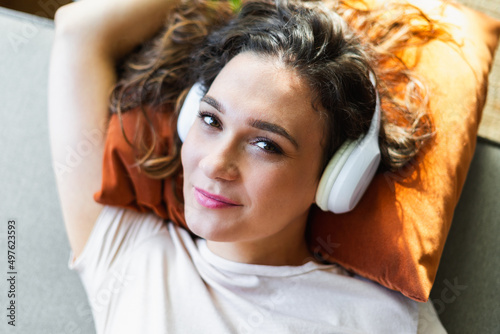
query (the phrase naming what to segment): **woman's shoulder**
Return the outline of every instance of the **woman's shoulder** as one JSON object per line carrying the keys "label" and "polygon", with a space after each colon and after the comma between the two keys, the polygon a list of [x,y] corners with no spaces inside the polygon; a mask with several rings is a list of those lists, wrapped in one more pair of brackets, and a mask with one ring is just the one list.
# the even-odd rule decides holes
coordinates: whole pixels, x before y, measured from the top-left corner
{"label": "woman's shoulder", "polygon": [[125,208],[113,206],[105,206],[100,215],[96,223],[96,230],[97,238],[104,241],[108,240],[116,243],[120,243],[122,247],[126,247],[135,250],[146,245],[146,248],[151,248],[156,244],[166,247],[186,249],[187,244],[193,244],[193,237],[188,231],[169,220],[164,219],[151,212],[140,212]]}
{"label": "woman's shoulder", "polygon": [[104,206],[102,211],[97,220],[93,231],[91,237],[95,234],[102,239],[112,238],[115,242],[125,238],[136,244],[151,237],[165,232],[169,223],[161,218],[151,213],[139,212],[121,207],[111,206]]}
{"label": "woman's shoulder", "polygon": [[81,254],[75,260],[71,252],[68,268],[77,272],[88,291],[93,291],[117,271],[132,271],[136,273],[139,268],[144,268],[143,272],[147,273],[153,268],[164,268],[168,267],[172,270],[178,259],[182,258],[182,264],[191,262],[189,249],[194,242],[189,233],[172,222],[161,218],[152,213],[143,213],[115,206],[104,206],[96,221],[90,236]]}
{"label": "woman's shoulder", "polygon": [[170,245],[174,248],[178,244],[177,240],[185,240],[189,237],[188,233],[170,221],[161,218],[152,213],[139,212],[121,207],[115,206],[104,206],[96,221],[85,246],[79,257],[70,262],[69,267],[78,271],[91,267],[99,266],[110,267],[119,261],[123,261],[142,248],[154,249],[157,244],[164,248]]}

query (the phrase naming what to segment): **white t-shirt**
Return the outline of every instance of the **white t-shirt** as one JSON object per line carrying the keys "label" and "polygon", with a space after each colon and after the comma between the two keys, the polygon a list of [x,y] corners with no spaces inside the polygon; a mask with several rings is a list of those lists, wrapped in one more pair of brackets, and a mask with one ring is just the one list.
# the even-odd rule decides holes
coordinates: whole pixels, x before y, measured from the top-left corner
{"label": "white t-shirt", "polygon": [[68,266],[79,274],[87,294],[94,318],[97,333],[141,334],[170,333],[212,333],[216,334],[233,333],[417,333],[419,318],[418,303],[366,279],[351,276],[338,265],[323,265],[312,262],[299,266],[267,266],[233,262],[217,256],[207,248],[205,240],[192,238],[186,231],[151,214],[143,214],[119,208],[104,206],[82,253],[74,262],[72,252]]}

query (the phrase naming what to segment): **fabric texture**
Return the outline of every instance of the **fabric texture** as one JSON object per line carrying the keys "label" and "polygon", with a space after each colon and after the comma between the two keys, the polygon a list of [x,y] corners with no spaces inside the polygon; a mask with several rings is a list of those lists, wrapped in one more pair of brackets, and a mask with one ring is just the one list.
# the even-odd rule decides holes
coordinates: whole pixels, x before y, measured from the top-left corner
{"label": "fabric texture", "polygon": [[[407,49],[402,58],[425,79],[430,91],[430,112],[435,130],[435,137],[412,162],[398,172],[378,174],[353,212],[340,215],[322,212],[314,205],[310,217],[308,239],[311,251],[329,261],[340,264],[347,269],[418,301],[427,301],[432,287],[453,215],[474,151],[478,126],[486,97],[487,79],[500,32],[500,22],[485,15],[456,4],[449,4],[443,7],[440,1],[414,1],[426,14],[442,22],[450,23],[449,30],[458,43],[431,42],[423,47]],[[147,178],[134,164],[133,151],[123,138],[117,117],[112,116],[108,132],[104,159],[102,188],[94,197],[99,203],[127,207],[143,212],[152,210],[158,215],[184,227],[183,210],[170,184],[176,182],[180,191],[181,179],[152,180]],[[174,128],[172,114],[166,111],[154,117],[154,122],[161,132],[165,149],[171,146]],[[123,124],[130,138],[135,132],[135,123],[140,114],[137,109],[124,114]]]}
{"label": "fabric texture", "polygon": [[105,206],[95,224],[93,230],[81,255],[75,261],[71,252],[68,266],[79,274],[88,296],[98,333],[335,333],[417,333],[417,328],[437,328],[437,333],[444,333],[432,305],[420,304],[364,278],[351,276],[338,265],[322,265],[312,261],[300,266],[268,266],[233,262],[217,256],[209,250],[204,239],[193,238],[187,231],[152,214],[144,214],[120,208]]}

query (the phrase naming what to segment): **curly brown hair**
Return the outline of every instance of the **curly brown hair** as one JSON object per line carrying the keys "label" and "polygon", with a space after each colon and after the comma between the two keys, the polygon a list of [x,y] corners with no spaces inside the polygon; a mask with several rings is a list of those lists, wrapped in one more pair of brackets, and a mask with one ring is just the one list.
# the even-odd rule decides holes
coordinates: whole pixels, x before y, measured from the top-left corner
{"label": "curly brown hair", "polygon": [[[362,0],[336,1],[248,0],[236,12],[231,2],[221,1],[196,0],[183,3],[170,14],[164,27],[154,38],[133,52],[120,66],[120,78],[112,93],[110,107],[121,118],[121,113],[140,106],[146,120],[150,119],[142,106],[161,106],[170,105],[177,114],[188,91],[195,82],[201,82],[207,90],[221,69],[237,54],[247,51],[278,58],[288,67],[307,80],[316,99],[312,103],[324,107],[328,139],[324,152],[323,168],[345,139],[355,139],[367,132],[374,110],[376,89],[382,102],[382,124],[379,139],[382,156],[382,168],[393,170],[400,168],[413,158],[432,135],[432,123],[428,114],[428,95],[425,85],[412,71],[412,66],[402,61],[402,55],[409,46],[421,45],[435,39],[451,39],[444,27],[430,19],[420,9],[408,4],[388,3],[382,8],[369,8]],[[180,169],[180,142],[177,137],[171,151],[159,154],[155,151],[156,137],[152,125],[147,136],[139,130],[133,141],[126,140],[136,148],[138,164],[145,173],[154,178],[164,178],[178,173]],[[377,88],[370,83],[369,72],[376,73]]]}

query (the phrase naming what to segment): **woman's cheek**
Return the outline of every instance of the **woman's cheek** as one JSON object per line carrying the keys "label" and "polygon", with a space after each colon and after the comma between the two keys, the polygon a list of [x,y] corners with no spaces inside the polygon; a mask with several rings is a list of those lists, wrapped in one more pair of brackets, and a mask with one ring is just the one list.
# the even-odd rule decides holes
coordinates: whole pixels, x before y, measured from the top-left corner
{"label": "woman's cheek", "polygon": [[256,172],[252,178],[253,182],[249,182],[253,195],[257,196],[267,203],[272,203],[275,205],[285,198],[289,197],[290,184],[294,182],[293,179],[289,179],[285,168],[281,169],[271,168],[266,168],[261,165],[253,170]]}
{"label": "woman's cheek", "polygon": [[181,151],[181,157],[184,173],[185,178],[186,176],[186,172],[190,172],[193,168],[196,163],[196,157],[200,154],[201,146],[203,142],[198,139],[198,135],[194,129],[191,129],[188,134],[185,141],[182,146]]}

